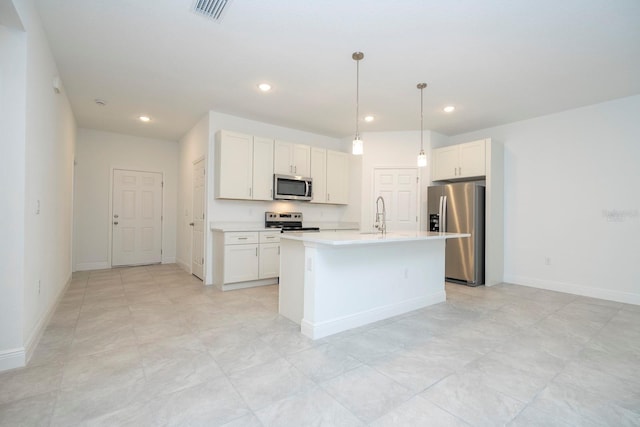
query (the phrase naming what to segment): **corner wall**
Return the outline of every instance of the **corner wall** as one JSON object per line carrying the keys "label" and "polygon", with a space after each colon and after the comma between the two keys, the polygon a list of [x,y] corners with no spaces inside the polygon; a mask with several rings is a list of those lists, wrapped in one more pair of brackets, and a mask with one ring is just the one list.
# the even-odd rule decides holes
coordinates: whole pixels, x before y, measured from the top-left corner
{"label": "corner wall", "polygon": [[3,173],[9,174],[6,178],[7,197],[3,203],[3,233],[2,252],[11,254],[1,262],[12,262],[5,277],[3,264],[3,282],[0,289],[0,370],[23,366],[37,344],[48,319],[71,278],[71,263],[73,175],[73,155],[75,144],[75,120],[62,86],[62,93],[56,94],[53,89],[53,79],[59,74],[34,4],[31,0],[17,1],[12,2],[23,28],[0,27],[0,49],[3,54],[0,63],[0,104],[4,136],[8,135],[10,147],[3,147]]}
{"label": "corner wall", "polygon": [[637,141],[640,134],[640,96],[633,96],[547,116],[455,136],[449,139],[450,145],[487,137],[504,144],[505,281],[525,285],[635,304],[640,304],[640,256],[637,239],[640,234],[640,198],[637,190],[640,186],[640,145]]}
{"label": "corner wall", "polygon": [[164,181],[163,195],[162,256],[162,263],[173,263],[176,259],[176,232],[177,212],[176,208],[178,177],[178,144],[175,142],[80,128],[77,136],[74,214],[75,221],[74,232],[74,267],[76,271],[106,268],[111,268],[110,235],[111,220],[110,215],[110,195],[112,179],[113,168],[143,171],[162,172]]}

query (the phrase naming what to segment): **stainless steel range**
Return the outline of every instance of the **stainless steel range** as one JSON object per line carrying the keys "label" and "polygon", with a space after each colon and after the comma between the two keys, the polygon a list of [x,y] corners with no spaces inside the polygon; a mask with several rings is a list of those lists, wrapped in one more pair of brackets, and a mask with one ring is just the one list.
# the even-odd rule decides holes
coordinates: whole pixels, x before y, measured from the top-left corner
{"label": "stainless steel range", "polygon": [[303,216],[301,212],[265,212],[265,228],[282,228],[281,232],[315,232],[319,231],[319,227],[303,227],[302,220],[303,220]]}

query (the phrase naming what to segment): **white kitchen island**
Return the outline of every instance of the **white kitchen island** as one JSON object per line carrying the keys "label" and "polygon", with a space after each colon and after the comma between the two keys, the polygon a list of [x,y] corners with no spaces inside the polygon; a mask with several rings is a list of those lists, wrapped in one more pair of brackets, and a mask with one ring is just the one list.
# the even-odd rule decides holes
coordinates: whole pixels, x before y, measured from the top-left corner
{"label": "white kitchen island", "polygon": [[280,314],[301,325],[301,332],[313,340],[441,302],[446,300],[444,283],[445,271],[445,241],[449,238],[467,238],[468,234],[419,232],[404,232],[381,234],[364,234],[353,231],[333,232],[299,233],[282,234],[281,241],[279,300],[279,310]]}

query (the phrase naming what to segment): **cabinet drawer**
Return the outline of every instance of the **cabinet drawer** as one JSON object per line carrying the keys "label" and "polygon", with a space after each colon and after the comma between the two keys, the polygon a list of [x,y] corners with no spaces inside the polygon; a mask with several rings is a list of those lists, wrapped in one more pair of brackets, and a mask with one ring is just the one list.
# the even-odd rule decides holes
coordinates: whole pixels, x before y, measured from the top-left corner
{"label": "cabinet drawer", "polygon": [[257,244],[259,241],[259,232],[224,232],[224,245],[241,244]]}
{"label": "cabinet drawer", "polygon": [[260,238],[259,242],[262,243],[276,243],[280,241],[280,235],[281,235],[280,231],[275,232],[274,230],[273,232],[269,231],[271,232],[260,232]]}

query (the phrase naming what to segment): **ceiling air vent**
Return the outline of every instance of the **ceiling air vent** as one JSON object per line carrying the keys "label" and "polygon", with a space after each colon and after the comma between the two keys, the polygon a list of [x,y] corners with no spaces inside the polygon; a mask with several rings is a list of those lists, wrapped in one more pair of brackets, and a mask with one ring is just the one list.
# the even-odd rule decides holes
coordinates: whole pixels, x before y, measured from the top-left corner
{"label": "ceiling air vent", "polygon": [[215,21],[220,21],[222,18],[226,8],[232,0],[195,0],[194,6],[193,8],[194,12]]}

